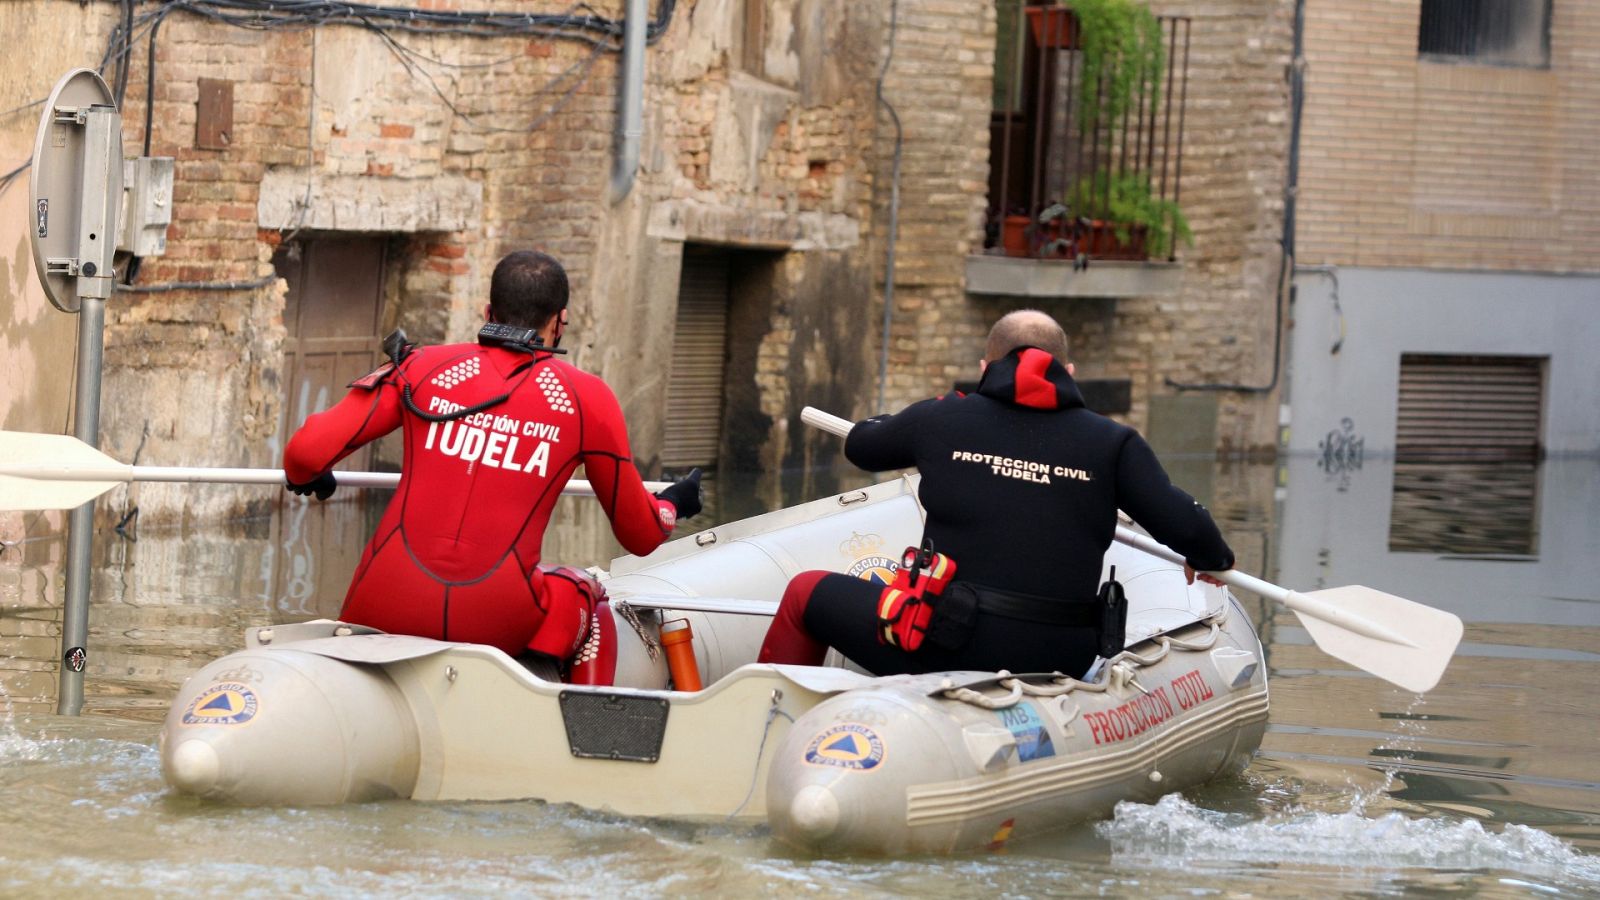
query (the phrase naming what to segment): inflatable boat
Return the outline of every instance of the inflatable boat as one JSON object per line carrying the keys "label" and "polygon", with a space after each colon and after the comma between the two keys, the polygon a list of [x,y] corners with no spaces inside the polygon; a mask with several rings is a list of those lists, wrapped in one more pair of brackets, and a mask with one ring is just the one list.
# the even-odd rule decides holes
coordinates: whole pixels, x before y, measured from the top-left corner
{"label": "inflatable boat", "polygon": [[[403,798],[422,800],[538,799],[642,816],[769,823],[774,835],[809,852],[878,855],[975,851],[1105,814],[1121,799],[1152,800],[1242,767],[1260,744],[1269,709],[1262,650],[1250,621],[1223,587],[1185,583],[1180,566],[1119,542],[1107,553],[1130,600],[1125,649],[1078,680],[1055,673],[954,672],[872,678],[833,656],[824,668],[754,663],[772,611],[791,575],[819,568],[886,580],[922,529],[912,476],[695,533],[642,558],[624,557],[595,573],[607,592],[607,685],[566,684],[545,679],[494,648],[393,635],[329,620],[251,629],[244,648],[204,666],[180,689],[160,734],[163,776],[176,791],[238,804],[307,805]],[[704,690],[674,691],[660,641],[663,621],[686,619]]]}

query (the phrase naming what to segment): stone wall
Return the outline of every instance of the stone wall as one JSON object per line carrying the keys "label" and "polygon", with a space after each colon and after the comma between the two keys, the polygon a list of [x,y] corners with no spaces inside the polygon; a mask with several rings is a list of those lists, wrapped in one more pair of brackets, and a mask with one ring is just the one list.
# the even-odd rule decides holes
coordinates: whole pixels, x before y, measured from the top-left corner
{"label": "stone wall", "polygon": [[[163,464],[272,465],[282,408],[283,284],[272,280],[271,254],[283,241],[311,235],[353,233],[395,236],[386,320],[427,341],[466,339],[481,320],[489,270],[509,249],[538,246],[564,261],[573,285],[572,360],[608,379],[622,399],[647,471],[660,443],[679,260],[685,242],[711,243],[804,257],[785,264],[769,301],[775,312],[758,345],[780,344],[793,355],[762,353],[761,388],[750,401],[770,418],[762,459],[793,458],[807,437],[778,423],[790,396],[808,395],[807,379],[843,372],[864,378],[868,293],[862,237],[871,202],[872,73],[882,24],[873,10],[812,0],[752,4],[706,0],[680,3],[664,36],[647,50],[646,131],[639,175],[628,197],[611,206],[606,195],[611,170],[618,54],[581,41],[372,33],[349,25],[278,31],[245,30],[180,12],[165,17],[157,37],[150,154],[176,157],[174,212],[166,256],[145,260],[138,281],[154,292],[118,295],[108,311],[104,442],[113,456]],[[115,19],[58,1],[7,4],[18,25],[51,46],[78,47],[49,69],[95,64]],[[145,515],[211,516],[252,509],[259,490],[136,487]],[[233,127],[222,150],[198,147],[197,118],[202,80],[231,85]],[[124,112],[125,147],[134,156],[144,142],[146,34],[133,52]],[[51,79],[6,77],[7,96],[43,93]],[[554,4],[498,0],[476,8],[557,13]],[[164,289],[176,283],[265,283],[250,289]],[[16,404],[41,392],[0,388],[0,402]],[[860,297],[860,307],[823,302],[839,289]],[[600,15],[620,16],[621,3],[598,3]],[[761,8],[759,28],[746,21],[751,6]],[[15,129],[20,153],[32,125]]]}

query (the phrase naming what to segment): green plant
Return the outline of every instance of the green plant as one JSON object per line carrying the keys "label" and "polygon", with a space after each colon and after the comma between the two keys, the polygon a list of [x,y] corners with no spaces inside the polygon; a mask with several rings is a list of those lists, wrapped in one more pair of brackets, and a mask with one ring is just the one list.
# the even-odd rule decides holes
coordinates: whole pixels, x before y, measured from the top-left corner
{"label": "green plant", "polygon": [[1071,209],[1079,216],[1104,220],[1111,224],[1119,242],[1129,244],[1136,226],[1145,228],[1145,249],[1151,257],[1159,258],[1169,256],[1176,238],[1191,246],[1193,242],[1192,232],[1185,216],[1174,200],[1155,197],[1147,176],[1137,173],[1112,174],[1101,171],[1080,179],[1074,187],[1071,197]]}
{"label": "green plant", "polygon": [[1083,60],[1077,84],[1076,128],[1098,149],[1091,156],[1101,168],[1080,176],[1069,197],[1073,214],[1103,221],[1111,225],[1118,241],[1129,246],[1137,229],[1143,232],[1146,253],[1155,258],[1168,257],[1177,238],[1193,244],[1188,221],[1174,201],[1155,197],[1148,172],[1129,171],[1112,174],[1111,167],[1126,164],[1128,133],[1117,134],[1117,124],[1136,112],[1141,123],[1156,120],[1160,81],[1166,64],[1160,22],[1150,9],[1134,0],[1067,0],[1079,22],[1079,46]]}
{"label": "green plant", "polygon": [[1079,23],[1083,70],[1078,84],[1079,126],[1086,131],[1102,120],[1115,122],[1138,96],[1154,97],[1164,65],[1164,52],[1159,21],[1148,8],[1130,0],[1069,0]]}

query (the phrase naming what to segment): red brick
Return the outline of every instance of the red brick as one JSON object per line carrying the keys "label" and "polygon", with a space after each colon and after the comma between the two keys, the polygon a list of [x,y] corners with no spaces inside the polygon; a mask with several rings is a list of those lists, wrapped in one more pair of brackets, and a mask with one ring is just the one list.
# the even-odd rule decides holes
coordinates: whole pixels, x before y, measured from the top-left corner
{"label": "red brick", "polygon": [[405,124],[387,123],[380,126],[380,136],[384,138],[393,138],[408,139],[414,137],[415,129],[413,126]]}

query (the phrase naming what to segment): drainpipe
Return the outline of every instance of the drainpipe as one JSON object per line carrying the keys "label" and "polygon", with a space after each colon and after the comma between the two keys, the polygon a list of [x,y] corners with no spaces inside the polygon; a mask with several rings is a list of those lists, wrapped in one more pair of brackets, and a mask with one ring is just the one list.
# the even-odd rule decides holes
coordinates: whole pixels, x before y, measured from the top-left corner
{"label": "drainpipe", "polygon": [[621,62],[620,66],[622,75],[619,91],[618,141],[607,201],[614,205],[624,199],[631,190],[638,166],[642,133],[642,102],[647,25],[647,0],[626,0]]}

